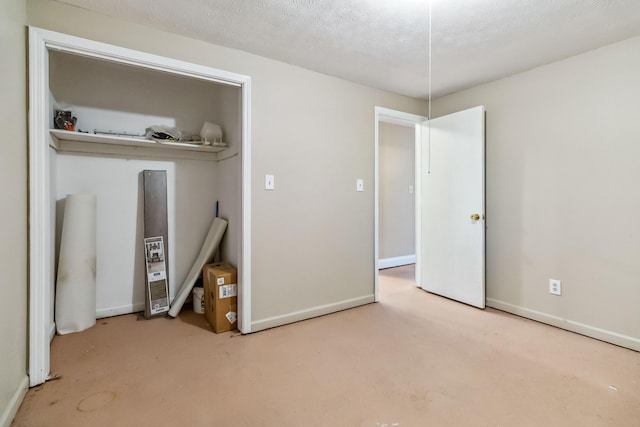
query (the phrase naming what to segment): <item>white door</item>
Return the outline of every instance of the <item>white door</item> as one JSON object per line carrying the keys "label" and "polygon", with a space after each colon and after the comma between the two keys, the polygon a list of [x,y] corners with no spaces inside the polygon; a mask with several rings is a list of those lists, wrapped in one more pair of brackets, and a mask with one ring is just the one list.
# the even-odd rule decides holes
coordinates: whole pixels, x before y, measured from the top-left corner
{"label": "white door", "polygon": [[437,118],[423,124],[421,161],[422,199],[421,220],[422,224],[421,285],[424,290],[481,308],[485,308],[485,232],[484,209],[485,190],[484,177],[484,154],[485,150],[484,107],[480,106]]}

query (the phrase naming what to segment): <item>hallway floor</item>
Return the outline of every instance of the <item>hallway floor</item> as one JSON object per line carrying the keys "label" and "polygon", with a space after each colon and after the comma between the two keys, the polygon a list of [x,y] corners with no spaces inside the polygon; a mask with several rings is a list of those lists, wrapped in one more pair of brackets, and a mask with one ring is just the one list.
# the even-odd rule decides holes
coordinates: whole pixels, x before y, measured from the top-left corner
{"label": "hallway floor", "polygon": [[12,425],[27,426],[455,426],[640,426],[640,353],[601,342],[492,309],[480,310],[418,290],[413,283],[413,265],[381,271],[380,302],[322,317],[245,336],[234,333],[213,334],[204,317],[185,309],[178,319],[139,320],[136,314],[97,320],[97,325],[85,332],[56,337],[52,344],[52,373],[61,377],[29,390]]}

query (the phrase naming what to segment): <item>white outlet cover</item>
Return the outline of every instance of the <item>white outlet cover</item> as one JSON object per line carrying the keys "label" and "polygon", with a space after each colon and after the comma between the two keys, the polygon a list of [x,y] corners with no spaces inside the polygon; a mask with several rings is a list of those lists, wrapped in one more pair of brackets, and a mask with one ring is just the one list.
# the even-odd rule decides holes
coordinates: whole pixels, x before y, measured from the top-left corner
{"label": "white outlet cover", "polygon": [[561,281],[557,279],[550,279],[549,282],[549,293],[556,295],[560,295],[562,294]]}
{"label": "white outlet cover", "polygon": [[363,179],[357,179],[356,182],[356,191],[361,192],[365,191],[364,190],[364,186]]}
{"label": "white outlet cover", "polygon": [[274,190],[275,188],[275,180],[274,175],[265,175],[265,189],[268,190]]}

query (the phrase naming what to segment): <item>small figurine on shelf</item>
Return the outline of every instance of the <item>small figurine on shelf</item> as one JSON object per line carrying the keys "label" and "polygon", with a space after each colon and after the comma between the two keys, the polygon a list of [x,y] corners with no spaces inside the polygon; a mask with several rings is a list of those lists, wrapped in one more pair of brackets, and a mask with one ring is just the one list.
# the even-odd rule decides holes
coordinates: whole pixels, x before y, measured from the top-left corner
{"label": "small figurine on shelf", "polygon": [[61,129],[69,131],[75,131],[75,126],[77,122],[77,117],[73,116],[71,110],[55,110],[54,123],[55,129]]}

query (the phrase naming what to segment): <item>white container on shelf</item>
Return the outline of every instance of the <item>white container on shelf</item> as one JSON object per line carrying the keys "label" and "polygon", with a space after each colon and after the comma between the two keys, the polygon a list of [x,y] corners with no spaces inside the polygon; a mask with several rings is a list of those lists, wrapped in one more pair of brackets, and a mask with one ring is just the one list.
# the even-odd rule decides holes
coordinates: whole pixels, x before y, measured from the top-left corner
{"label": "white container on shelf", "polygon": [[205,145],[209,145],[220,144],[222,143],[222,130],[220,126],[216,124],[209,122],[205,122],[201,130],[200,135],[203,140]]}

